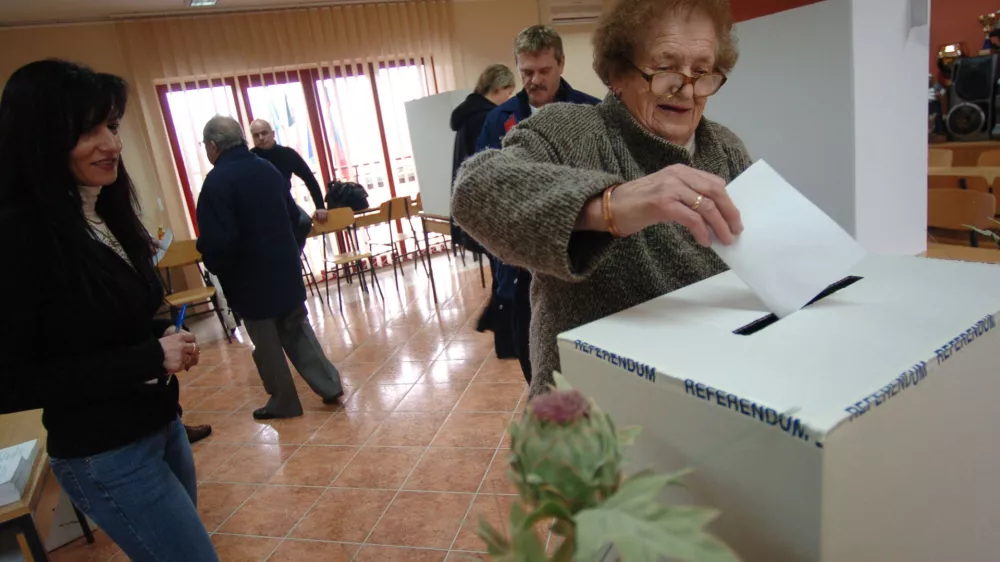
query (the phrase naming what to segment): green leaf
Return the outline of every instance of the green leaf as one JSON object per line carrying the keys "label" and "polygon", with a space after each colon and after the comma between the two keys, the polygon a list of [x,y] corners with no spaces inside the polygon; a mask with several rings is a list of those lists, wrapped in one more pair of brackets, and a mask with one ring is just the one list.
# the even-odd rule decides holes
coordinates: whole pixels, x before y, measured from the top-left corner
{"label": "green leaf", "polygon": [[482,514],[479,518],[478,535],[485,543],[489,554],[496,556],[501,556],[510,552],[511,548],[510,544],[504,535],[493,528]]}
{"label": "green leaf", "polygon": [[718,515],[714,510],[696,507],[665,507],[657,500],[663,488],[678,481],[687,471],[664,475],[643,475],[626,480],[618,492],[599,507],[582,511],[576,515],[577,559],[582,561],[595,559],[606,545],[614,544],[625,562],[656,562],[663,558],[701,562],[731,562],[736,560],[735,556],[724,544],[705,532],[704,527]]}
{"label": "green leaf", "polygon": [[619,430],[618,438],[619,438],[620,447],[624,448],[632,445],[641,433],[641,427],[636,426],[630,427]]}
{"label": "green leaf", "polygon": [[546,519],[553,519],[567,521],[572,521],[572,513],[562,504],[552,501],[545,501],[527,518],[526,525],[534,526],[539,521]]}
{"label": "green leaf", "polygon": [[528,515],[520,503],[514,502],[510,516],[510,520],[512,532],[511,544],[513,557],[508,560],[512,562],[547,562],[548,558],[545,548],[531,523]]}

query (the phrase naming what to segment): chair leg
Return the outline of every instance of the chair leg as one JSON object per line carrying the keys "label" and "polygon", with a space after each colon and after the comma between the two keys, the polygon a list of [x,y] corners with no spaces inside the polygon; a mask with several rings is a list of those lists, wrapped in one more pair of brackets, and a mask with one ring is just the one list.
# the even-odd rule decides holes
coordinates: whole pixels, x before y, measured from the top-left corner
{"label": "chair leg", "polygon": [[481,278],[482,287],[485,289],[486,287],[485,274],[483,264],[485,255],[479,253],[478,255],[479,267]]}
{"label": "chair leg", "polygon": [[[435,306],[438,304],[438,296],[436,290],[436,285],[432,269],[431,267],[428,267],[428,276],[430,279]],[[424,232],[425,244],[428,249],[428,261],[427,266],[430,266],[429,259],[429,236],[425,228]]]}
{"label": "chair leg", "polygon": [[230,331],[226,325],[224,318],[218,304],[218,301],[215,295],[213,295],[210,300],[214,311],[216,314],[224,333],[227,343],[232,343]]}
{"label": "chair leg", "polygon": [[371,269],[371,276],[375,285],[379,292],[379,294],[383,301],[385,300],[384,295],[380,286],[375,270],[374,262],[372,258]]}
{"label": "chair leg", "polygon": [[[329,281],[329,277],[327,257],[327,245],[324,239],[323,250],[323,261],[324,279],[326,298],[327,306],[332,310],[330,303]],[[339,277],[338,282],[339,284]]]}
{"label": "chair leg", "polygon": [[94,544],[95,540],[93,533],[86,516],[74,505],[73,506],[74,512],[85,538],[87,544]]}
{"label": "chair leg", "polygon": [[342,293],[339,269],[340,271],[340,266],[337,266],[337,280],[338,296],[339,310],[343,316],[343,306]]}
{"label": "chair leg", "polygon": [[357,268],[358,274],[358,278],[361,285],[362,292],[366,294],[369,293],[369,289],[367,283],[365,282],[363,268],[363,262],[360,260],[354,263]]}
{"label": "chair leg", "polygon": [[316,280],[312,272],[311,267],[305,255],[303,250],[300,254],[300,262],[303,274],[306,279],[306,286],[309,290],[310,294],[314,296],[314,287],[318,287]]}

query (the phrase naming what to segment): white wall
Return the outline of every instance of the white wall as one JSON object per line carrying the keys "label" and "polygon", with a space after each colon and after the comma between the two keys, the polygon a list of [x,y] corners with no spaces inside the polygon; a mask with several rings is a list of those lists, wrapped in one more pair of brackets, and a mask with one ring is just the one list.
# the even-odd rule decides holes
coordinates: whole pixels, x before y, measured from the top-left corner
{"label": "white wall", "polygon": [[926,98],[927,82],[928,25],[911,29],[911,9],[923,11],[914,19],[925,22],[929,5],[925,0],[853,0],[854,90],[855,165],[856,237],[870,252],[912,255],[926,249],[927,168]]}
{"label": "white wall", "polygon": [[[815,4],[740,23],[735,26],[739,41],[740,59],[724,88],[707,102],[706,116],[730,128],[743,139],[754,159],[765,159],[787,180],[849,232],[855,234],[855,183],[854,104],[851,0],[828,0]],[[887,0],[858,0],[875,3]]]}
{"label": "white wall", "polygon": [[591,43],[596,24],[578,24],[576,25],[561,25],[555,28],[562,38],[566,60],[563,77],[576,89],[594,96],[602,100],[607,92],[607,88],[601,81],[593,69],[593,48]]}

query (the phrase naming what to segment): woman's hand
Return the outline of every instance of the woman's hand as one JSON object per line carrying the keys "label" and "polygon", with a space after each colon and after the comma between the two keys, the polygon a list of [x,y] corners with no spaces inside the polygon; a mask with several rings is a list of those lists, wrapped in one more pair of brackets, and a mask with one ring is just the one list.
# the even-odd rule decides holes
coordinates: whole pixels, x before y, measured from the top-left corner
{"label": "woman's hand", "polygon": [[163,350],[164,356],[163,366],[168,374],[173,374],[197,365],[200,354],[194,335],[186,331],[174,333],[171,327],[159,341]]}
{"label": "woman's hand", "polygon": [[[632,235],[650,226],[664,222],[674,222],[687,227],[699,244],[708,247],[711,243],[710,231],[723,244],[730,245],[743,230],[740,214],[726,192],[724,180],[718,176],[683,165],[678,164],[663,169],[640,179],[620,185],[613,191],[611,199],[611,212],[616,227],[623,236]],[[590,230],[607,231],[605,223],[601,198],[596,198],[587,203],[577,225],[577,230]]]}

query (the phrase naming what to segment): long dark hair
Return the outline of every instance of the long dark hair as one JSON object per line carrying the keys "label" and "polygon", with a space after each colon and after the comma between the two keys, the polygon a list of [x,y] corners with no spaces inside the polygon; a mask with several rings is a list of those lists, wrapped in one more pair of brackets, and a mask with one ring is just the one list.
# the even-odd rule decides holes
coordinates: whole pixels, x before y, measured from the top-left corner
{"label": "long dark hair", "polygon": [[[30,224],[37,227],[35,239],[43,243],[44,250],[53,252],[52,259],[63,265],[62,271],[68,276],[87,275],[100,248],[92,242],[83,210],[79,188],[70,168],[70,154],[82,135],[107,122],[120,119],[125,111],[128,94],[128,84],[118,76],[95,72],[87,67],[60,60],[44,60],[26,64],[11,75],[0,98],[0,209],[15,209],[30,216]],[[145,275],[151,273],[152,240],[138,217],[139,204],[135,189],[120,158],[117,179],[113,184],[104,187],[97,202],[97,211],[117,239],[136,268]]]}

